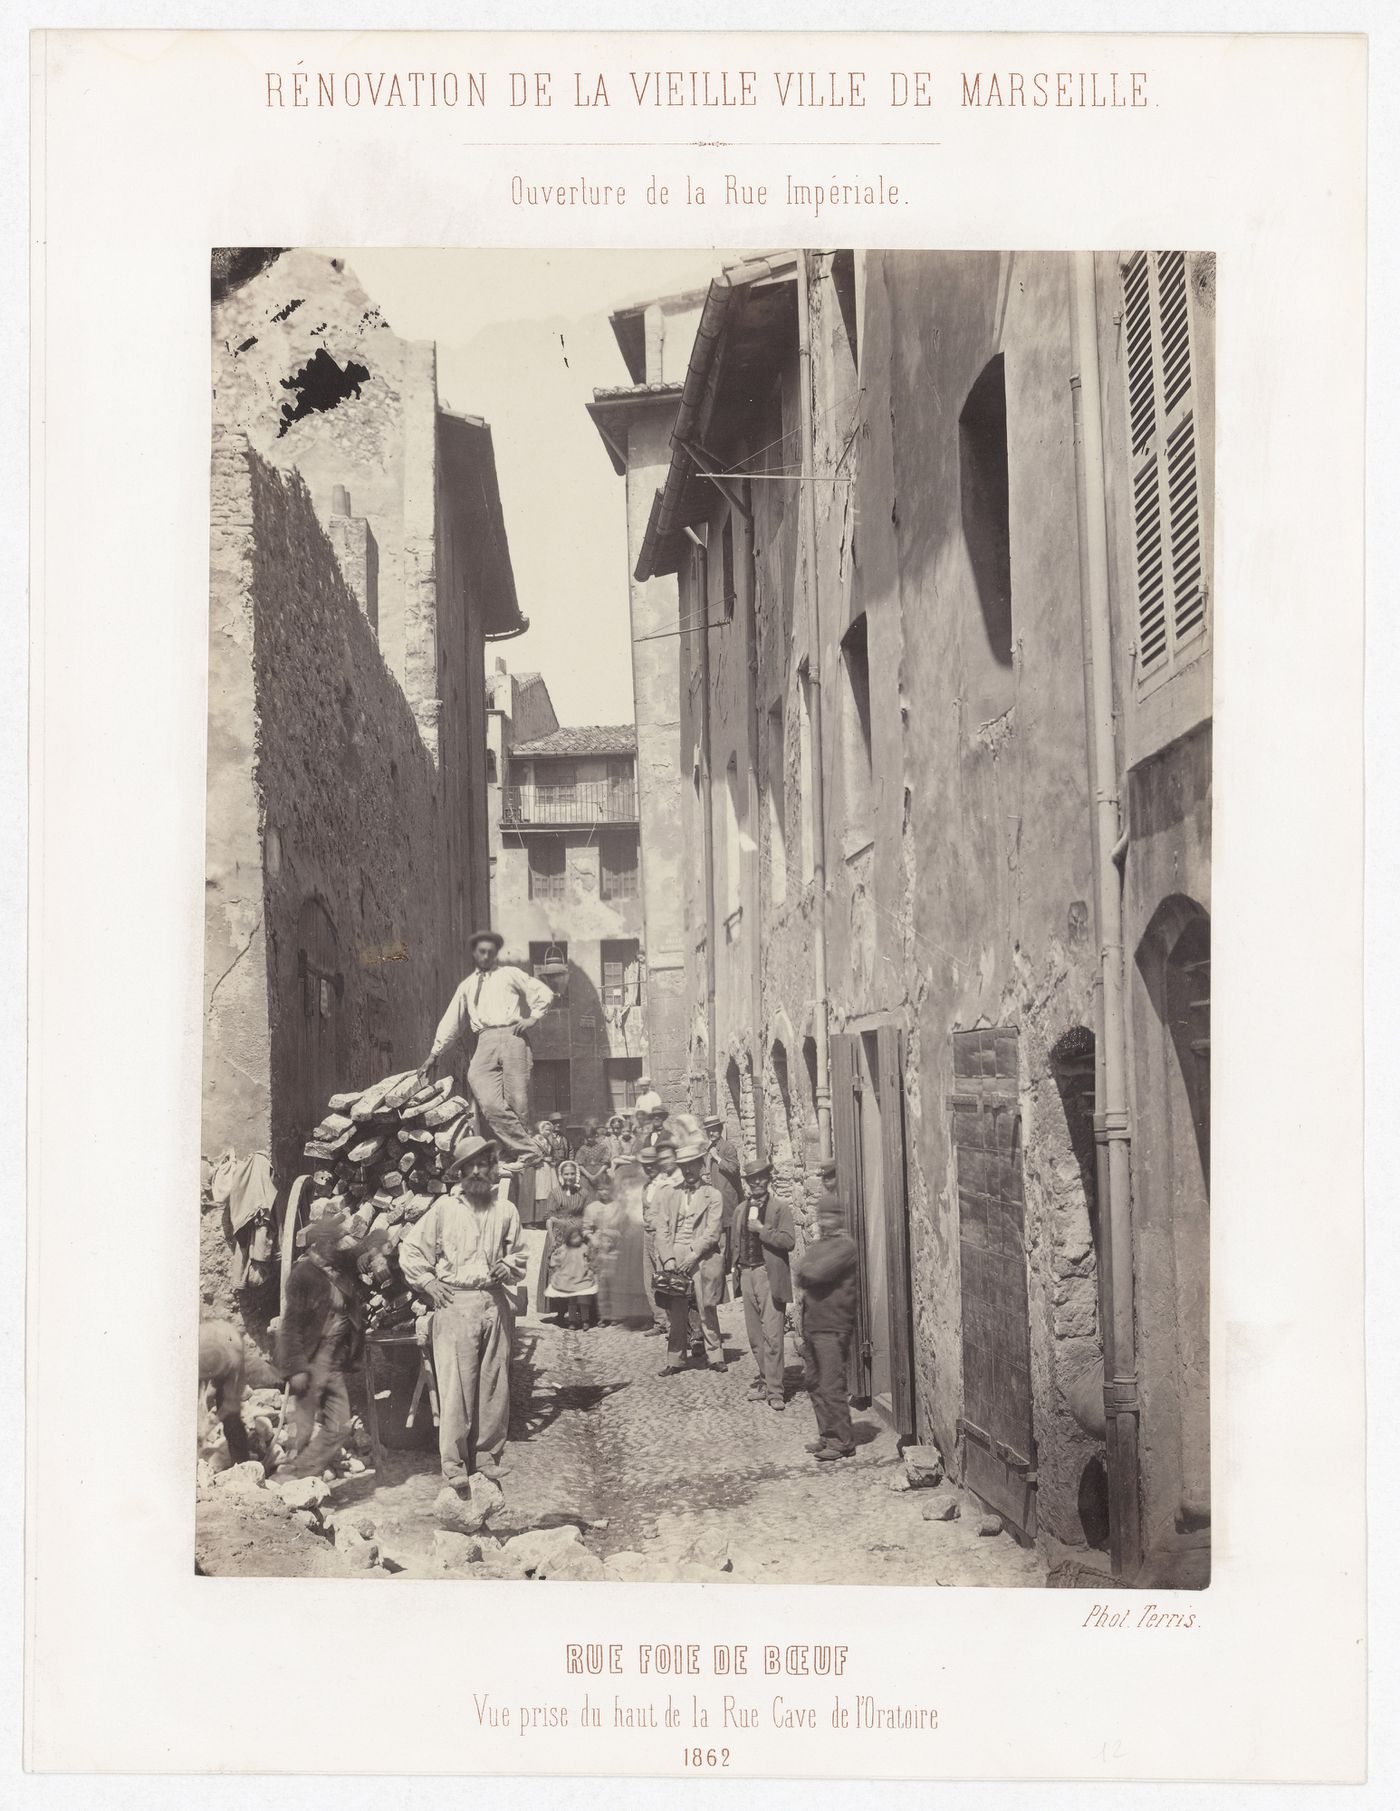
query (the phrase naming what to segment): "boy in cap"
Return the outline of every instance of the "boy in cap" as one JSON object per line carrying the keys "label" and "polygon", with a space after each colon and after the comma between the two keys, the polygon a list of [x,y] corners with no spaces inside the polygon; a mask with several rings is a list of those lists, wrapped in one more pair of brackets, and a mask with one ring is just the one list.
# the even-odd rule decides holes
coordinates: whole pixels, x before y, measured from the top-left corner
{"label": "boy in cap", "polygon": [[510,1295],[526,1274],[526,1251],[515,1205],[500,1198],[497,1147],[491,1141],[471,1136],[456,1148],[448,1173],[449,1193],[437,1197],[400,1246],[400,1269],[407,1284],[432,1304],[432,1353],[439,1395],[439,1448],[444,1481],[463,1495],[475,1470],[493,1478],[506,1467],[501,1464],[509,1428],[509,1368],[513,1323]]}
{"label": "boy in cap", "polygon": [[758,1373],[748,1393],[750,1400],[766,1399],[771,1409],[785,1409],[784,1373],[785,1311],[792,1294],[790,1255],[796,1243],[791,1208],[771,1196],[772,1164],[756,1161],[744,1169],[746,1198],[737,1211],[734,1224],[734,1254],[749,1343]]}
{"label": "boy in cap", "polygon": [[305,1234],[305,1255],[291,1267],[277,1341],[278,1362],[290,1390],[297,1451],[292,1462],[281,1467],[282,1477],[317,1477],[338,1455],[353,1425],[346,1375],[358,1358],[362,1342],[362,1320],[354,1270],[357,1248],[348,1239],[346,1223],[338,1216],[326,1216],[309,1225]]}
{"label": "boy in cap", "polygon": [[442,1055],[470,1032],[477,1038],[466,1077],[480,1114],[495,1141],[515,1155],[535,1159],[547,1155],[539,1138],[529,1131],[529,1087],[533,1056],[525,1035],[554,1005],[554,994],[547,984],[517,967],[498,961],[504,939],[495,930],[483,929],[472,934],[471,948],[474,971],[457,988],[440,1022],[421,1073],[430,1073]]}
{"label": "boy in cap", "polygon": [[816,1204],[818,1238],[806,1247],[796,1266],[796,1280],[804,1291],[803,1346],[806,1382],[817,1424],[818,1438],[806,1448],[818,1461],[827,1462],[853,1455],[854,1449],[847,1382],[847,1367],[856,1314],[858,1253],[854,1242],[846,1233],[841,1202],[827,1189]]}

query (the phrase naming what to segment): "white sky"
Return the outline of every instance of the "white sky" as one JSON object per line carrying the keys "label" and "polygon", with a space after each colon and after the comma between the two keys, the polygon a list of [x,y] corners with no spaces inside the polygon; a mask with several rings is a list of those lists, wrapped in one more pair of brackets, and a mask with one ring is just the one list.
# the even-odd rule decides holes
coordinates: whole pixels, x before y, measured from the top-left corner
{"label": "white sky", "polygon": [[326,248],[343,259],[399,336],[437,341],[439,396],[446,407],[484,417],[491,424],[505,520],[520,603],[532,626],[524,637],[487,646],[488,665],[500,653],[514,671],[541,670],[562,723],[619,723],[633,720],[624,486],[585,410],[594,388],[630,382],[607,319],[621,305],[703,286],[737,255],[731,252],[472,250]]}

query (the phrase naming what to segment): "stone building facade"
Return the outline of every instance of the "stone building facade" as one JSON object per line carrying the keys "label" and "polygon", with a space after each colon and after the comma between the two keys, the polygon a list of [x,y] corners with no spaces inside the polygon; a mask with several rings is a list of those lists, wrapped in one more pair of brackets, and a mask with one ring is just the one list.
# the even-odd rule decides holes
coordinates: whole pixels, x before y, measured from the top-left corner
{"label": "stone building facade", "polygon": [[634,726],[558,726],[546,686],[538,673],[512,677],[498,658],[491,685],[488,778],[493,829],[491,879],[493,921],[507,939],[505,956],[549,981],[557,1005],[532,1032],[534,1108],[540,1117],[560,1111],[575,1137],[586,1119],[631,1110],[642,1076],[650,1071],[648,975],[645,956]]}
{"label": "stone building facade", "polygon": [[677,585],[673,574],[638,580],[635,570],[655,491],[669,469],[671,434],[704,293],[693,292],[659,298],[614,312],[611,323],[631,384],[595,390],[589,412],[615,470],[624,479],[629,568],[628,572],[645,938],[645,984],[648,1003],[648,1067],[658,1090],[666,1101],[684,1100],[690,1092],[681,897],[687,861],[680,834],[683,777],[676,762],[680,727],[680,670],[685,626],[679,621]]}
{"label": "stone building facade", "polygon": [[468,965],[467,937],[489,908],[484,640],[522,631],[487,425],[439,406],[434,348],[397,339],[340,262],[300,251],[281,255],[216,301],[213,319],[213,446],[203,1142],[205,1155],[267,1153],[280,1189],[301,1169],[300,1147],[330,1095],[422,1058],[443,1005]]}
{"label": "stone building facade", "polygon": [[[1119,1576],[1199,1584],[1208,1573],[1208,1148],[1213,272],[1209,260],[1172,253],[1098,257],[1086,292],[1083,263],[1061,255],[839,252],[751,261],[711,286],[637,560],[637,585],[676,575],[680,621],[707,626],[679,643],[681,842],[697,854],[683,885],[688,1055],[697,1109],[714,1097],[748,1150],[770,1154],[801,1215],[822,1145],[830,1141],[862,1254],[862,1311],[851,1385],[908,1435],[935,1440],[969,1484],[1070,1577]],[[1085,685],[1097,593],[1111,653],[1110,791],[1120,812],[1107,849],[1097,823],[1093,755],[1102,714]],[[1122,918],[1123,1031],[1105,1040],[1103,992],[1114,902]],[[1105,1199],[1112,1141],[1127,1148],[1131,1189]],[[1110,1224],[1117,1242],[1111,1375],[1105,1376]],[[1099,427],[1099,465],[1077,437],[1077,398]],[[1104,1105],[1121,1073],[1125,1112]],[[1090,553],[1107,544],[1098,593]]]}

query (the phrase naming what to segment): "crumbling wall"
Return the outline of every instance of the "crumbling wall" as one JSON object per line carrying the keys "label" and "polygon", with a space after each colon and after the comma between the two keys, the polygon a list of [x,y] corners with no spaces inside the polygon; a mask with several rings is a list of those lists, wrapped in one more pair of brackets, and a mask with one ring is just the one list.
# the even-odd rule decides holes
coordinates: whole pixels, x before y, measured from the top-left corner
{"label": "crumbling wall", "polygon": [[[437,777],[414,717],[343,577],[301,479],[273,471],[253,451],[230,437],[215,460],[214,493],[248,498],[250,526],[248,560],[255,693],[256,785],[260,805],[272,1111],[270,1152],[279,1185],[299,1168],[299,1146],[329,1092],[367,1083],[388,1067],[414,1062],[425,1053],[442,999],[436,928],[449,917]],[[315,1015],[300,968],[299,923],[308,901],[318,901],[337,933],[339,983],[331,1003],[343,1065],[334,1076],[306,1074],[305,1019]]]}

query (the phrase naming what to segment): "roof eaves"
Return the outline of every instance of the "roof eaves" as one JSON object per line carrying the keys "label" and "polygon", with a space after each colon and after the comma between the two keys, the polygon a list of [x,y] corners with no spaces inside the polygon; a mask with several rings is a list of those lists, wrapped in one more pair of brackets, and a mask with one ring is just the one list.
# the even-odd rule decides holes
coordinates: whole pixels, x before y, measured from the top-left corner
{"label": "roof eaves", "polygon": [[792,252],[745,260],[726,268],[722,276],[711,283],[696,332],[671,442],[672,455],[666,478],[654,501],[634,575],[638,582],[677,571],[681,560],[681,505],[687,483],[696,463],[686,446],[697,438],[731,311],[736,296],[754,285],[795,279],[799,254]]}

